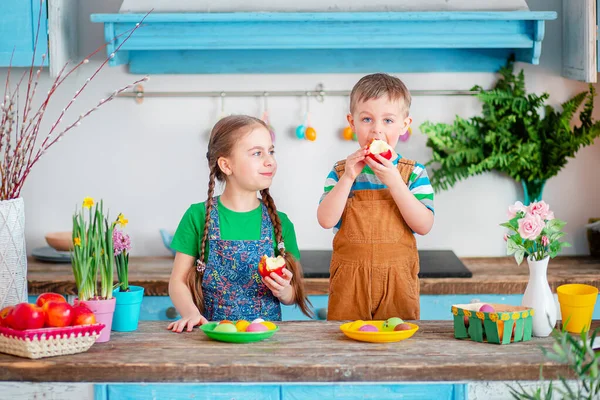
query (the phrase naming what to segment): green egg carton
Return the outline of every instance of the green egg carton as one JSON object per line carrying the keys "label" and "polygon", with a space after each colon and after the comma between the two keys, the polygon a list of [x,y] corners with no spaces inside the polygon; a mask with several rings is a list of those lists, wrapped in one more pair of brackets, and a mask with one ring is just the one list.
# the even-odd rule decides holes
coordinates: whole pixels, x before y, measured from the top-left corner
{"label": "green egg carton", "polygon": [[[512,306],[503,304],[481,303],[472,303],[470,304],[462,304],[452,305],[451,310],[453,315],[454,333],[455,338],[460,339],[469,339],[478,342],[498,344],[507,344],[515,342],[522,342],[531,340],[534,310],[532,308],[517,306]],[[493,307],[494,312],[482,312],[478,311],[483,304],[487,304]],[[467,327],[465,321],[466,316],[469,322]]]}

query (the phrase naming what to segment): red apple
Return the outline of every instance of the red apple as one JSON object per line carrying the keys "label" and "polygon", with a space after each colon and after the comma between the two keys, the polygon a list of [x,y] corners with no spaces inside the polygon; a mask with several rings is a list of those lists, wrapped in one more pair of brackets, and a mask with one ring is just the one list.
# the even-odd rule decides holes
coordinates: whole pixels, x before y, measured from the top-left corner
{"label": "red apple", "polygon": [[368,150],[367,156],[371,158],[375,161],[379,162],[374,155],[377,154],[386,159],[389,160],[392,158],[393,150],[391,146],[386,142],[382,140],[377,139],[373,139],[369,145]]}
{"label": "red apple", "polygon": [[73,312],[72,325],[83,325],[94,324],[96,323],[96,319],[94,314],[87,306],[83,304],[79,304],[79,305],[73,308]]}
{"label": "red apple", "polygon": [[70,326],[73,318],[73,308],[69,303],[61,301],[48,301],[44,304],[43,309],[45,316],[45,322],[47,326],[52,327],[61,327]]}
{"label": "red apple", "polygon": [[42,293],[37,297],[36,304],[39,307],[43,307],[45,303],[50,302],[48,301],[63,302],[67,302],[65,298],[61,295],[56,293]]}
{"label": "red apple", "polygon": [[10,320],[11,319],[7,318],[10,313],[14,307],[15,306],[8,306],[0,310],[0,326],[9,327],[10,327]]}
{"label": "red apple", "polygon": [[25,303],[20,303],[15,305],[13,310],[9,314],[8,318],[12,318],[11,324],[13,329],[20,330],[35,329],[44,328],[44,314],[43,309],[33,304]]}
{"label": "red apple", "polygon": [[258,268],[259,273],[263,278],[269,276],[272,271],[278,275],[283,277],[283,273],[282,271],[285,266],[285,260],[282,256],[273,257],[269,257],[265,255],[261,258],[259,263]]}

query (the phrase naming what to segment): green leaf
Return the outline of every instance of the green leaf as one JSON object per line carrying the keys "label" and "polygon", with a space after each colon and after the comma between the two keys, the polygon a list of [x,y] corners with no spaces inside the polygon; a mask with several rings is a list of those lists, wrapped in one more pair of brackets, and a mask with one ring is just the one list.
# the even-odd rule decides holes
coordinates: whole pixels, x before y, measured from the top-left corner
{"label": "green leaf", "polygon": [[522,250],[520,250],[515,253],[515,259],[517,263],[517,265],[520,265],[522,262],[524,257],[524,253],[526,253]]}

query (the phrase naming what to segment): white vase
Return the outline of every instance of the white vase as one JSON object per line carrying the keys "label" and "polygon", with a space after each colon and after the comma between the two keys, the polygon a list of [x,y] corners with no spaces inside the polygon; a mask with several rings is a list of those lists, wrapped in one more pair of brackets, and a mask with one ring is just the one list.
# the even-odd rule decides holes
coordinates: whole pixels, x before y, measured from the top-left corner
{"label": "white vase", "polygon": [[528,257],[527,261],[529,266],[529,279],[522,301],[522,306],[529,307],[534,309],[533,322],[533,335],[537,337],[545,337],[549,336],[555,326],[557,318],[557,310],[553,295],[547,280],[547,269],[549,258],[548,256],[538,262]]}
{"label": "white vase", "polygon": [[27,302],[28,298],[27,287],[27,264],[25,240],[25,221],[24,202],[22,198],[6,200],[0,201],[0,309],[12,305],[22,302]]}

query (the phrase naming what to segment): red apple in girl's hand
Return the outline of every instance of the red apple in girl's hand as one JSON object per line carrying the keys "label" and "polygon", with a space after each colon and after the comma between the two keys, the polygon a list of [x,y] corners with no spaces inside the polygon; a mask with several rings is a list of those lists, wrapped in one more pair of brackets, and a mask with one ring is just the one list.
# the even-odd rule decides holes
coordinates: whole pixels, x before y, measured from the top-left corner
{"label": "red apple in girl's hand", "polygon": [[379,162],[374,155],[377,154],[386,159],[389,160],[392,158],[393,149],[388,143],[382,140],[377,139],[373,139],[369,145],[368,150],[367,156],[371,158],[375,161]]}
{"label": "red apple in girl's hand", "polygon": [[10,320],[11,319],[7,318],[10,313],[14,307],[15,306],[8,306],[0,310],[0,326],[8,327],[12,326],[10,324]]}
{"label": "red apple in girl's hand", "polygon": [[72,325],[81,325],[96,324],[96,319],[94,313],[84,304],[81,304],[73,308],[73,314]]}
{"label": "red apple in girl's hand", "polygon": [[16,304],[13,309],[9,314],[8,318],[12,319],[11,321],[11,327],[16,330],[37,329],[44,327],[44,314],[43,309],[33,304],[25,303]]}
{"label": "red apple in girl's hand", "polygon": [[264,255],[259,262],[258,269],[259,273],[263,278],[269,276],[271,272],[273,272],[282,277],[284,276],[282,271],[285,266],[285,260],[282,256],[273,257],[269,257]]}
{"label": "red apple in girl's hand", "polygon": [[60,301],[49,301],[44,304],[43,308],[45,315],[45,321],[47,326],[52,327],[63,327],[71,325],[73,317],[73,308],[69,303]]}
{"label": "red apple in girl's hand", "polygon": [[38,296],[36,301],[36,305],[39,307],[43,307],[45,303],[50,302],[48,301],[63,302],[67,302],[65,298],[61,295],[56,293],[43,293]]}

